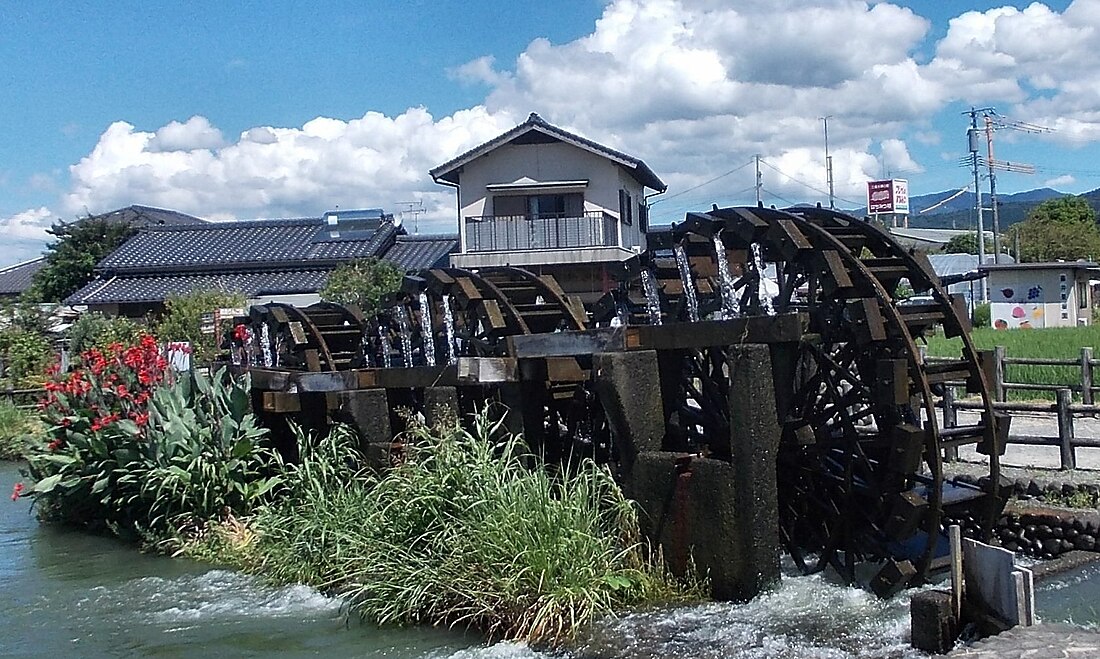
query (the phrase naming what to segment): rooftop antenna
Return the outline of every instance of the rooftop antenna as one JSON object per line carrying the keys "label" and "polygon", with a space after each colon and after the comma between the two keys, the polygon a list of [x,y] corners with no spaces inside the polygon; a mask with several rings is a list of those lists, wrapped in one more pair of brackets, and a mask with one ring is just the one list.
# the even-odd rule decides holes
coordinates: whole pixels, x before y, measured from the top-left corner
{"label": "rooftop antenna", "polygon": [[403,224],[405,214],[411,215],[413,227],[413,235],[418,235],[418,216],[425,211],[422,198],[421,200],[397,202],[397,205],[401,208],[400,215],[402,219]]}

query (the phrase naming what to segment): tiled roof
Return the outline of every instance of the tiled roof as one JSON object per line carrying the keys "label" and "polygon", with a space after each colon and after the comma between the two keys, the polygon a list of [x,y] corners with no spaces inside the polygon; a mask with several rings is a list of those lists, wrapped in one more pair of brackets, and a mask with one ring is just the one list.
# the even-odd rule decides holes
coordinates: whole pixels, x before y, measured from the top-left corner
{"label": "tiled roof", "polygon": [[323,287],[331,270],[322,270],[209,274],[190,274],[101,276],[75,293],[66,300],[66,304],[100,304],[115,303],[160,302],[173,295],[181,295],[197,291],[216,290],[242,293],[249,297],[267,295],[317,292]]}
{"label": "tiled roof", "polygon": [[[280,294],[315,293],[323,287],[330,273],[338,264],[366,256],[380,256],[373,253],[362,253],[366,247],[353,248],[356,243],[379,243],[373,239],[369,241],[352,241],[348,243],[322,243],[321,256],[313,260],[306,260],[297,268],[286,267],[288,251],[279,252],[280,258],[267,261],[241,261],[219,266],[206,265],[199,272],[193,267],[176,263],[157,267],[143,266],[100,271],[98,278],[65,300],[67,304],[158,303],[170,296],[203,290],[221,290],[241,292],[249,297]],[[457,236],[397,236],[393,224],[386,223],[378,232],[392,237],[393,241],[382,241],[389,247],[379,255],[405,271],[447,266],[447,257],[457,246]],[[293,237],[303,221],[265,221],[285,228],[287,236]],[[173,234],[180,240],[192,235],[191,231],[160,231],[165,234]],[[318,221],[311,221],[309,236],[313,236],[321,225]],[[271,239],[267,228],[256,229],[262,235]],[[220,245],[224,237],[220,236],[210,243]],[[344,257],[343,252],[356,252]]]}
{"label": "tiled roof", "polygon": [[614,161],[631,172],[632,176],[642,184],[654,190],[663,191],[667,189],[666,184],[641,160],[550,124],[535,113],[531,113],[526,121],[510,130],[478,146],[431,170],[430,174],[437,183],[441,180],[458,185],[458,173],[462,166],[475,159],[480,157],[497,148],[532,132],[536,132],[592,152]]}
{"label": "tiled roof", "polygon": [[35,259],[9,266],[0,269],[0,295],[18,295],[24,292],[31,284],[34,274],[45,265],[45,257],[40,257]]}
{"label": "tiled roof", "polygon": [[149,272],[215,270],[222,271],[239,268],[268,269],[273,265],[307,267],[371,256],[380,256],[393,244],[399,231],[392,223],[386,222],[366,238],[337,241],[314,240],[326,226],[321,218],[300,218],[296,219],[215,222],[193,225],[150,227],[142,230],[98,264],[97,270],[105,274],[139,271]]}
{"label": "tiled roof", "polygon": [[392,248],[384,254],[384,258],[403,270],[417,270],[438,267],[447,267],[449,254],[458,248],[458,236],[400,236]]}

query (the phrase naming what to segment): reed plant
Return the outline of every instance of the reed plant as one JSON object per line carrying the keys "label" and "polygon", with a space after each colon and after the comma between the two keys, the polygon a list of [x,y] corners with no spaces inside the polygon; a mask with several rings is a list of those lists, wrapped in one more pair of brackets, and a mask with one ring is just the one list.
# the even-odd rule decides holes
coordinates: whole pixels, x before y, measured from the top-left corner
{"label": "reed plant", "polygon": [[521,439],[503,432],[500,423],[482,412],[469,432],[452,420],[430,428],[414,424],[404,438],[405,453],[397,466],[379,475],[360,470],[352,433],[343,428],[312,444],[299,465],[288,469],[280,502],[264,507],[253,522],[259,534],[256,545],[238,553],[256,571],[280,582],[297,581],[326,587],[346,597],[353,610],[380,624],[441,624],[471,627],[493,636],[544,644],[565,639],[593,619],[625,607],[704,597],[703,584],[678,584],[641,543],[634,504],[624,498],[607,469],[588,461],[566,473],[553,470],[528,453]]}
{"label": "reed plant", "polygon": [[21,409],[8,400],[0,401],[0,460],[19,460],[23,458],[30,436],[42,429],[37,420],[37,416],[33,411]]}

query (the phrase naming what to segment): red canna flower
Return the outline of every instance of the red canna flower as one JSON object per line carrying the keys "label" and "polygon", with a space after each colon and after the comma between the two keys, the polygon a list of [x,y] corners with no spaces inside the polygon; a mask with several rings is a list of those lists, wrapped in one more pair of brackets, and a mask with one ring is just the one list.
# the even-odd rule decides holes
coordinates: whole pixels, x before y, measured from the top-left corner
{"label": "red canna flower", "polygon": [[47,446],[47,451],[53,452],[63,447],[65,443],[59,438],[51,441]]}
{"label": "red canna flower", "polygon": [[20,496],[22,495],[25,488],[22,482],[18,482],[14,485],[11,497],[12,501],[17,501]]}

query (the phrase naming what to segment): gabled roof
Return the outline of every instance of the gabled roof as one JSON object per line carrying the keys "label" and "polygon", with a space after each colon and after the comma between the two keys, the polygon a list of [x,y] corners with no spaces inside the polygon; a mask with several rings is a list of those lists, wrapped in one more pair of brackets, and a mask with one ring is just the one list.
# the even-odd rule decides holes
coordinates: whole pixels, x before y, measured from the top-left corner
{"label": "gabled roof", "polygon": [[299,218],[295,219],[253,220],[172,226],[149,227],[140,231],[98,264],[97,271],[108,274],[128,272],[169,272],[220,271],[251,269],[268,269],[277,265],[289,267],[330,266],[346,260],[381,255],[393,244],[401,230],[388,220],[364,238],[333,241],[325,237],[327,226],[321,218]]}
{"label": "gabled roof", "polygon": [[0,268],[0,295],[13,296],[22,294],[31,285],[34,274],[46,264],[45,257],[39,257],[28,261]]}
{"label": "gabled roof", "polygon": [[314,270],[246,272],[242,273],[195,273],[159,275],[155,274],[110,276],[101,276],[75,293],[66,300],[67,304],[147,303],[161,302],[174,295],[183,295],[196,291],[216,290],[241,293],[248,297],[280,294],[317,293],[327,281],[331,269]]}
{"label": "gabled roof", "polygon": [[668,188],[642,160],[592,141],[548,123],[535,113],[531,113],[526,121],[499,136],[488,141],[431,170],[430,174],[436,182],[445,182],[457,186],[462,167],[472,161],[508,143],[525,144],[543,143],[557,141],[567,143],[613,161],[628,171],[641,184],[654,190],[663,191]]}
{"label": "gabled roof", "polygon": [[199,223],[206,223],[203,219],[176,211],[141,205],[132,205],[127,207],[94,216],[95,219],[105,219],[109,221],[124,221],[136,227],[157,226],[170,226],[189,225]]}

